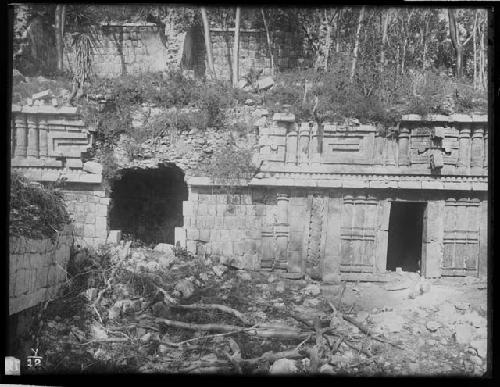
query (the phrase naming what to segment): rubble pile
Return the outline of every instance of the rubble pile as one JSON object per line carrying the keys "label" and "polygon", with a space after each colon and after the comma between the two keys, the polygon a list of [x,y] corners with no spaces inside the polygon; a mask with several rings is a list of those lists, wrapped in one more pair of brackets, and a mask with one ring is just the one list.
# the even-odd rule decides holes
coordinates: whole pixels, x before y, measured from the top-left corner
{"label": "rubble pile", "polygon": [[484,373],[486,353],[485,318],[465,305],[451,305],[453,309],[430,311],[417,308],[421,315],[409,316],[390,307],[363,310],[360,306],[341,301],[347,286],[351,292],[354,287],[345,283],[334,288],[335,297],[326,296],[323,285],[309,279],[288,279],[278,273],[241,270],[231,265],[229,261],[211,257],[192,256],[185,251],[163,243],[153,248],[130,248],[130,241],[84,257],[80,254],[64,297],[50,305],[44,314],[39,351],[44,353],[46,372],[121,372],[190,373],[341,374],[371,375],[388,374],[414,374],[443,371],[443,366],[451,373]]}

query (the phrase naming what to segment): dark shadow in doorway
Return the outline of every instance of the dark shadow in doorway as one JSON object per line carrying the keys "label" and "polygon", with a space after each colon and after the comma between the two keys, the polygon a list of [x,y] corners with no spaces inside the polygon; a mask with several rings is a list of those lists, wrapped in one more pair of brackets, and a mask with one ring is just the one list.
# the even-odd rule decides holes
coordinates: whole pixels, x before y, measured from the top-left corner
{"label": "dark shadow in doorway", "polygon": [[397,267],[401,267],[403,271],[414,272],[421,270],[422,237],[423,227],[423,215],[425,208],[425,203],[413,202],[392,202],[389,223],[388,253],[387,258],[387,270],[394,271]]}

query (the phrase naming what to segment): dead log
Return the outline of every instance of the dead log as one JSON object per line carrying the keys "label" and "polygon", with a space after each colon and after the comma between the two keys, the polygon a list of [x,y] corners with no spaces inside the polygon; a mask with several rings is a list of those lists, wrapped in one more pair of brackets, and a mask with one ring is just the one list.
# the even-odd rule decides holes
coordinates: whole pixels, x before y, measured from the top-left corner
{"label": "dead log", "polygon": [[224,305],[216,304],[192,304],[190,305],[172,305],[171,308],[190,310],[215,310],[230,314],[237,318],[244,324],[249,326],[254,324],[245,316],[240,312],[232,308],[228,307]]}
{"label": "dead log", "polygon": [[312,332],[304,332],[295,328],[284,326],[263,325],[250,327],[244,327],[232,325],[211,323],[212,324],[204,324],[188,323],[172,320],[157,318],[156,321],[161,324],[171,327],[193,330],[205,331],[221,333],[225,332],[230,333],[228,332],[236,333],[240,332],[261,337],[288,339],[296,339],[303,340]]}

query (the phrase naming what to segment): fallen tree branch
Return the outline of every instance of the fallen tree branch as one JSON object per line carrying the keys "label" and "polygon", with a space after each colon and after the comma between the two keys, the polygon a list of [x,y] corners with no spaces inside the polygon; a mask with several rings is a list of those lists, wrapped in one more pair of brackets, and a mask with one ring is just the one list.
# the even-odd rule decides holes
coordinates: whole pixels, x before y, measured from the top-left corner
{"label": "fallen tree branch", "polygon": [[212,324],[204,324],[188,323],[172,320],[157,318],[156,321],[161,324],[171,327],[193,330],[205,331],[223,333],[223,332],[232,333],[243,332],[247,334],[262,337],[269,337],[285,339],[298,339],[302,340],[311,334],[311,332],[304,332],[294,328],[285,326],[264,326],[242,327],[233,325],[210,323]]}
{"label": "fallen tree branch", "polygon": [[109,343],[116,342],[126,342],[131,340],[127,338],[103,338],[101,339],[96,339],[89,341],[85,343],[80,343],[81,346],[86,345],[98,342],[105,342]]}
{"label": "fallen tree branch", "polygon": [[225,313],[230,314],[239,319],[244,325],[250,326],[254,324],[245,316],[240,312],[232,308],[228,307],[224,305],[216,304],[191,304],[189,305],[172,305],[171,308],[183,309],[188,310],[217,310]]}

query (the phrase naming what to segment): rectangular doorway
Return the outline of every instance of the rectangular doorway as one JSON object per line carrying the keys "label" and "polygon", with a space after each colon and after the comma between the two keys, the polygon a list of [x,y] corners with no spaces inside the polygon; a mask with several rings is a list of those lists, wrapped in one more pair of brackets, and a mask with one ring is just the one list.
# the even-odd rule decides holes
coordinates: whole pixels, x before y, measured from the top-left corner
{"label": "rectangular doorway", "polygon": [[422,258],[423,226],[424,212],[426,203],[416,202],[391,202],[391,208],[389,222],[388,248],[387,255],[387,265],[386,269],[389,271],[395,271],[397,267],[401,267],[403,271],[412,272],[422,271]]}

